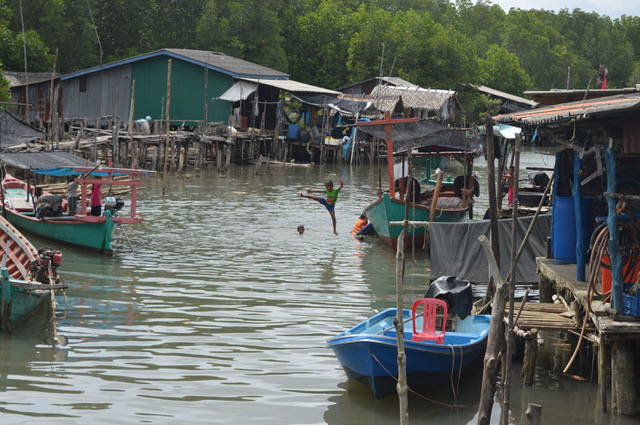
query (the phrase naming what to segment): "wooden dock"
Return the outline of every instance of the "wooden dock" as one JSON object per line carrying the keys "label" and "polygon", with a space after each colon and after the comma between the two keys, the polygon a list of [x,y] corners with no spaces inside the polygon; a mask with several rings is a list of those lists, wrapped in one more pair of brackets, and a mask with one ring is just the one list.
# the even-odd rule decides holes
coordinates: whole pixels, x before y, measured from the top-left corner
{"label": "wooden dock", "polygon": [[[610,411],[616,414],[639,415],[637,384],[640,380],[640,367],[635,366],[639,354],[640,338],[640,318],[618,314],[612,310],[608,302],[603,302],[598,298],[588,299],[588,282],[577,280],[577,264],[563,264],[547,258],[536,258],[540,281],[540,302],[547,304],[555,293],[566,299],[571,308],[561,305],[566,310],[570,310],[583,317],[577,317],[576,323],[584,323],[584,313],[589,311],[586,330],[582,333],[582,325],[573,330],[584,334],[583,347],[578,346],[574,355],[580,351],[591,350],[597,354],[598,376],[598,387],[600,408],[604,411]],[[541,326],[546,320],[539,317],[530,323],[531,326]]]}
{"label": "wooden dock", "polygon": [[[580,332],[582,323],[578,324],[575,319],[575,313],[569,310],[561,303],[538,303],[526,302],[521,312],[517,324],[518,327],[526,331],[536,329],[539,331],[567,331]],[[518,315],[519,305],[515,305],[514,315]],[[505,311],[505,321],[509,311],[508,304]],[[588,330],[593,331],[593,326]]]}

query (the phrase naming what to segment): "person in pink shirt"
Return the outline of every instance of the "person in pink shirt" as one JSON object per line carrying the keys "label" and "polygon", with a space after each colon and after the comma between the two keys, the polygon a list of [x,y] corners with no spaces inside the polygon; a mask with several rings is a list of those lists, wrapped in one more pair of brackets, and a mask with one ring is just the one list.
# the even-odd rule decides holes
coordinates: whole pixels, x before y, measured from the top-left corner
{"label": "person in pink shirt", "polygon": [[92,185],[91,200],[91,216],[100,216],[102,212],[101,205],[102,207],[101,196],[101,183],[95,183]]}

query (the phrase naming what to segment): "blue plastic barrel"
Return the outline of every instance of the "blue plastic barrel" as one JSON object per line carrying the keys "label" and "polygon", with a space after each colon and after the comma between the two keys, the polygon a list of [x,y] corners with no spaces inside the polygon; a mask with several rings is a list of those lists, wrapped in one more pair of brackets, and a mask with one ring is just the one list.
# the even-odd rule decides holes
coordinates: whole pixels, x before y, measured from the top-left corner
{"label": "blue plastic barrel", "polygon": [[[576,222],[574,197],[557,197],[554,214],[553,243],[553,253],[556,261],[568,263],[576,263],[577,259],[577,241]],[[584,256],[588,248],[589,241],[593,228],[594,213],[593,212],[594,199],[586,196],[583,200],[583,227],[582,231],[585,238]]]}
{"label": "blue plastic barrel", "polygon": [[290,139],[298,139],[299,132],[300,126],[297,124],[289,124],[287,137]]}

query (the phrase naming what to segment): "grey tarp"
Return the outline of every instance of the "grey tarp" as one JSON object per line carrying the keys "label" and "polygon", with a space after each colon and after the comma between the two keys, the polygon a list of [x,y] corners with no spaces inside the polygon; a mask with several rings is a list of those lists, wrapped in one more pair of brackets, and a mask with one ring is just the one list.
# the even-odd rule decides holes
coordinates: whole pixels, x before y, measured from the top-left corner
{"label": "grey tarp", "polygon": [[47,135],[35,127],[22,120],[14,114],[6,110],[4,111],[0,111],[0,149],[4,149],[10,147],[25,143],[42,138]]}
{"label": "grey tarp", "polygon": [[22,169],[31,169],[35,170],[65,167],[81,167],[85,166],[92,167],[96,166],[95,162],[88,161],[69,152],[65,151],[53,151],[49,152],[22,152],[8,153],[6,152],[0,153],[0,160],[4,163],[10,166]]}
{"label": "grey tarp", "polygon": [[[481,141],[479,137],[466,129],[447,127],[441,125],[430,120],[422,120],[417,122],[391,123],[393,145],[393,149],[396,153],[406,150],[410,147],[414,148],[431,145],[455,146],[472,150],[480,149],[481,145]],[[386,123],[377,124],[373,121],[374,125],[366,125],[358,126],[359,131],[366,133],[374,137],[384,140],[386,139]]]}
{"label": "grey tarp", "polygon": [[[478,240],[479,235],[485,235],[489,239],[490,225],[489,219],[479,222],[443,223],[430,223],[429,229],[430,241],[430,256],[431,280],[446,275],[451,275],[477,283],[487,283],[489,274],[487,258]],[[551,215],[540,215],[537,220],[516,268],[516,282],[521,283],[533,283],[538,281],[537,269],[535,261],[535,257],[546,255],[546,239],[550,234]],[[503,279],[507,276],[510,267],[511,257],[511,241],[512,219],[499,220],[500,268]],[[518,218],[516,244],[518,249],[529,226],[533,216]]]}

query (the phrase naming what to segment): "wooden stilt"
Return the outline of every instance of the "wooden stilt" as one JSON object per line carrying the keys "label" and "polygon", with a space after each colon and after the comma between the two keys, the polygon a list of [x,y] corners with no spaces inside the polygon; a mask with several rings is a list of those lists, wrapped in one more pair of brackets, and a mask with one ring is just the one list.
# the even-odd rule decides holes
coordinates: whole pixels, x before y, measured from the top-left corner
{"label": "wooden stilt", "polygon": [[537,404],[529,403],[526,413],[527,425],[541,425],[542,410],[542,406]]}
{"label": "wooden stilt", "polygon": [[493,297],[493,308],[491,316],[490,327],[484,361],[484,367],[481,391],[481,395],[477,425],[489,425],[491,416],[497,384],[497,377],[500,347],[502,347],[504,338],[503,329],[503,321],[506,304],[508,286],[502,280],[498,266],[486,236],[482,235],[479,240],[484,250],[489,262],[489,269],[496,285]]}
{"label": "wooden stilt", "polygon": [[598,390],[602,412],[607,412],[607,397],[611,387],[611,353],[609,344],[606,341],[606,336],[601,335],[600,343],[598,353]]}
{"label": "wooden stilt", "polygon": [[611,406],[613,414],[622,415],[637,415],[639,411],[637,403],[637,398],[635,376],[635,364],[633,350],[628,342],[623,340],[613,342],[611,354],[612,366],[612,387]]}

